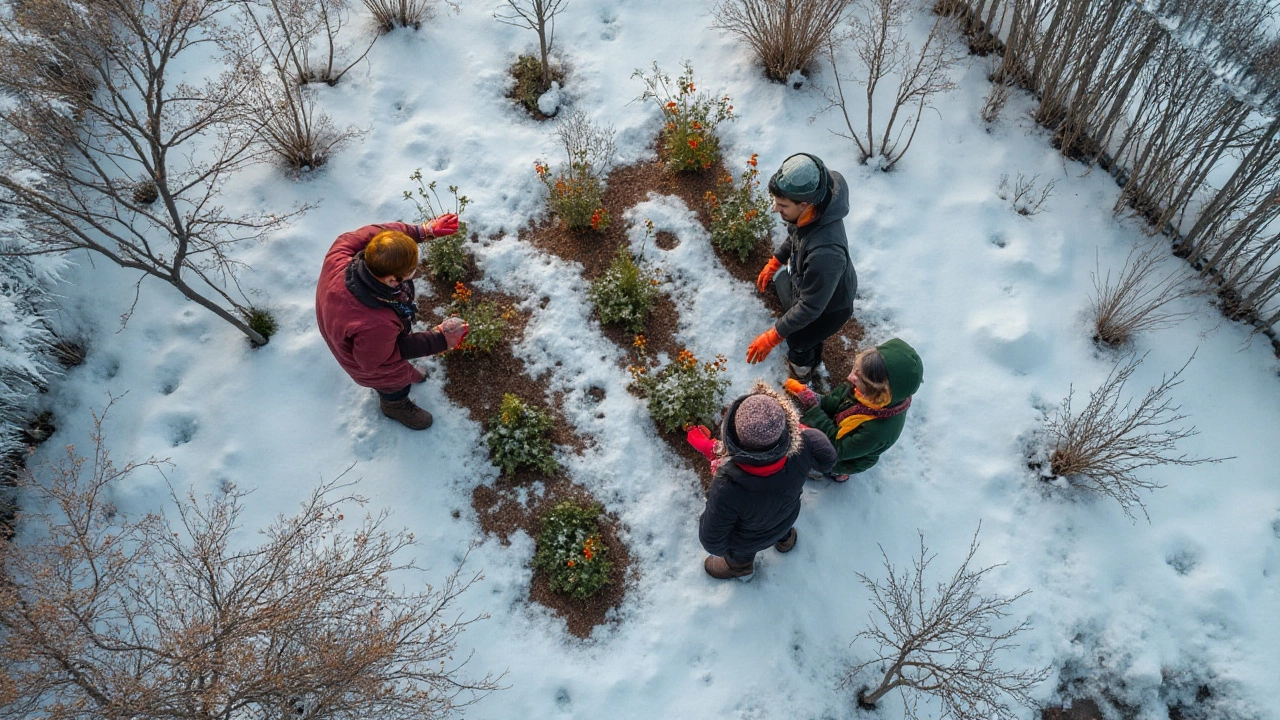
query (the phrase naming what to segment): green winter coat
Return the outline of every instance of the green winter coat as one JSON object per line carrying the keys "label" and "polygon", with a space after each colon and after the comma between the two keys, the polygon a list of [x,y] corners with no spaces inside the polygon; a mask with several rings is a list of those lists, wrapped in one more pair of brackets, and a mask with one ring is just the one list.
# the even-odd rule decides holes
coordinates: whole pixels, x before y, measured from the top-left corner
{"label": "green winter coat", "polygon": [[[823,431],[833,443],[837,452],[838,460],[833,472],[840,474],[853,474],[862,472],[875,465],[881,454],[895,443],[901,434],[909,410],[891,417],[866,421],[841,438],[837,439],[838,426],[834,419],[837,414],[856,403],[851,385],[846,382],[821,399],[818,404],[803,414],[802,421],[805,425]],[[923,379],[923,368],[921,359],[914,349],[904,341],[894,338],[877,347],[886,365],[891,393],[890,408],[916,393]]]}

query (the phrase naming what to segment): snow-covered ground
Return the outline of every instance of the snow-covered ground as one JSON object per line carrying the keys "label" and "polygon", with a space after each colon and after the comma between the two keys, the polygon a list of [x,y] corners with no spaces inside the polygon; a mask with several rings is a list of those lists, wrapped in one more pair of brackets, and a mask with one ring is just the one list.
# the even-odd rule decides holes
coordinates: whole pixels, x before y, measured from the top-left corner
{"label": "snow-covered ground", "polygon": [[[57,385],[50,398],[60,429],[39,455],[87,442],[91,413],[118,395],[106,428],[115,458],[168,457],[176,484],[214,493],[225,480],[252,489],[244,537],[354,463],[361,491],[418,535],[421,562],[442,576],[480,533],[469,504],[472,487],[495,479],[477,424],[443,397],[443,364],[427,359],[430,377],[412,396],[435,415],[435,427],[415,434],[379,416],[374,395],[353,385],[333,360],[314,326],[314,284],[323,255],[337,233],[372,222],[410,217],[402,195],[415,168],[472,198],[467,220],[485,240],[474,249],[490,285],[529,300],[532,319],[518,352],[533,372],[550,371],[552,389],[568,391],[565,412],[579,430],[600,439],[585,455],[563,457],[572,475],[621,518],[639,574],[614,622],[580,642],[547,610],[526,603],[533,540],[520,535],[509,548],[486,538],[468,562],[486,574],[461,600],[463,611],[492,614],[461,637],[476,669],[506,670],[508,686],[471,708],[474,718],[839,718],[855,716],[851,694],[837,687],[845,665],[867,650],[849,642],[865,626],[869,601],[854,573],[880,574],[880,547],[898,564],[909,563],[920,529],[938,556],[934,569],[949,574],[981,521],[981,564],[1006,563],[988,578],[991,592],[1034,591],[1013,607],[1035,625],[1004,663],[1013,668],[1052,664],[1056,672],[1035,694],[1046,703],[1059,699],[1057,674],[1102,675],[1114,693],[1155,719],[1180,688],[1209,682],[1225,717],[1280,717],[1273,699],[1280,684],[1280,442],[1280,366],[1264,341],[1249,343],[1248,328],[1225,322],[1205,299],[1181,301],[1186,322],[1138,337],[1135,351],[1149,353],[1130,387],[1139,393],[1198,353],[1173,395],[1200,432],[1180,446],[1190,455],[1235,457],[1219,465],[1154,468],[1146,476],[1168,486],[1145,498],[1151,521],[1130,522],[1115,503],[1045,487],[1027,470],[1024,443],[1073,385],[1083,395],[1105,377],[1116,357],[1093,348],[1086,312],[1094,267],[1116,270],[1134,245],[1150,242],[1136,222],[1111,217],[1117,189],[1109,177],[1063,161],[1027,116],[1032,100],[1016,96],[994,128],[979,120],[989,67],[981,58],[956,71],[961,85],[927,115],[908,155],[891,175],[856,165],[852,144],[832,135],[837,117],[823,113],[822,73],[799,91],[765,81],[742,45],[710,28],[709,4],[672,1],[575,0],[557,20],[556,49],[569,70],[561,101],[617,128],[622,163],[646,157],[660,121],[630,73],[657,60],[669,73],[691,59],[701,88],[731,95],[740,120],[721,126],[730,169],[757,153],[766,174],[794,151],[814,152],[849,179],[854,204],[846,225],[861,286],[857,314],[875,343],[899,335],[918,348],[927,369],[901,441],[874,468],[843,486],[817,481],[806,490],[796,552],[784,557],[765,551],[754,583],[717,582],[705,576],[695,528],[702,501],[693,476],[659,438],[590,313],[579,271],[520,242],[519,230],[542,211],[544,192],[533,171],[534,159],[558,159],[553,125],[534,122],[505,99],[506,69],[537,37],[494,20],[492,3],[469,3],[415,31],[393,31],[321,101],[337,122],[368,131],[318,172],[294,182],[269,166],[254,168],[229,187],[227,206],[276,209],[320,203],[291,228],[238,253],[252,267],[239,280],[277,313],[281,330],[264,349],[253,351],[236,331],[167,287],[148,281],[126,330],[118,322],[133,300],[133,276],[80,255],[63,291],[66,322],[80,324],[91,339],[89,359]],[[672,198],[652,197],[622,219],[638,227],[646,218],[682,239],[675,251],[646,250],[671,273],[682,314],[679,336],[701,357],[727,354],[733,394],[746,391],[755,377],[784,378],[781,351],[759,367],[744,364],[745,347],[771,320],[752,289],[722,272],[691,212]],[[1043,214],[1023,218],[996,195],[999,178],[1020,173],[1058,182]],[[140,473],[117,491],[120,504],[133,511],[162,507],[168,495],[159,478]],[[897,718],[902,700],[891,695],[880,714]],[[583,397],[593,384],[608,394],[598,406]]]}

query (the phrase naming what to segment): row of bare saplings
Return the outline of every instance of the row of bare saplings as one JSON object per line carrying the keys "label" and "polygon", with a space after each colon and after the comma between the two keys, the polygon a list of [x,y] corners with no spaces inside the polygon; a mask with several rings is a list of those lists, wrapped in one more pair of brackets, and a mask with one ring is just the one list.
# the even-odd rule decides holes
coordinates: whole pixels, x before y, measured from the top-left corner
{"label": "row of bare saplings", "polygon": [[[994,84],[983,111],[984,119],[995,120],[1014,85],[1030,89],[1041,97],[1035,120],[1054,132],[1055,143],[1065,156],[1109,169],[1123,187],[1113,210],[1118,214],[1132,210],[1147,221],[1151,233],[1162,232],[1174,238],[1174,250],[1217,286],[1224,313],[1234,319],[1250,319],[1269,332],[1280,322],[1280,268],[1273,260],[1280,247],[1280,102],[1280,44],[1258,33],[1264,9],[1251,3],[1222,0],[1167,0],[1151,3],[1096,3],[1085,0],[964,0],[948,7],[962,14],[975,50],[1001,52],[993,73]],[[1229,87],[1210,65],[1210,61],[1238,68]],[[1179,35],[1160,22],[1163,17],[1178,17]],[[1190,37],[1208,38],[1199,48]]]}

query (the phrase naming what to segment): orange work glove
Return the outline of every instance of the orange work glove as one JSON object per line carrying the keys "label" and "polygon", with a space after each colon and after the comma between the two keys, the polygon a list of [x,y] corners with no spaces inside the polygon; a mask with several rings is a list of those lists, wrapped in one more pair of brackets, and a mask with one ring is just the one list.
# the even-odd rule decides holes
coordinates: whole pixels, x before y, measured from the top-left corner
{"label": "orange work glove", "polygon": [[783,339],[774,328],[770,328],[755,339],[749,346],[746,358],[748,363],[752,364],[760,362],[767,358],[771,351],[781,343]]}
{"label": "orange work glove", "polygon": [[779,260],[775,257],[771,257],[766,265],[759,273],[756,282],[758,291],[762,293],[766,292],[768,284],[773,278],[776,273],[782,266]]}
{"label": "orange work glove", "polygon": [[422,224],[423,228],[431,238],[441,237],[451,235],[458,231],[459,223],[458,214],[448,213],[436,217]]}
{"label": "orange work glove", "polygon": [[806,385],[793,378],[788,378],[784,383],[784,387],[787,392],[796,397],[798,403],[805,411],[817,405],[819,401],[817,394]]}

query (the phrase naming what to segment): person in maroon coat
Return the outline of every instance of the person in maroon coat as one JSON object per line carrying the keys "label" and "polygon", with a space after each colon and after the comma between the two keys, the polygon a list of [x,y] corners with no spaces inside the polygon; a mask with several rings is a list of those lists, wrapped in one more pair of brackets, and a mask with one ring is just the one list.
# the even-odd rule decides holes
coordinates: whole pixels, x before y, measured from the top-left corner
{"label": "person in maroon coat", "polygon": [[382,414],[414,430],[427,429],[432,423],[432,416],[409,399],[410,386],[426,377],[407,360],[440,353],[458,346],[470,328],[458,317],[450,317],[430,331],[412,332],[417,311],[413,281],[419,265],[418,243],[457,232],[457,214],[444,214],[418,226],[394,222],[366,226],[339,236],[326,254],[317,288],[316,313],[320,332],[339,364],[357,384],[378,391]]}

